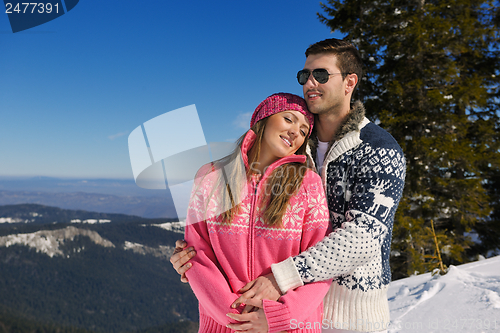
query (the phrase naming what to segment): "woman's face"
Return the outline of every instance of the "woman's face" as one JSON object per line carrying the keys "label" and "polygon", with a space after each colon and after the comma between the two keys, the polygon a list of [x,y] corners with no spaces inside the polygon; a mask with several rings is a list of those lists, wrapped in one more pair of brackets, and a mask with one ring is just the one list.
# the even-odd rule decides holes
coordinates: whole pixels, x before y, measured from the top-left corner
{"label": "woman's face", "polygon": [[300,112],[292,110],[287,110],[270,116],[266,124],[261,145],[261,157],[271,162],[283,157],[288,156],[293,154],[301,147],[308,135],[310,126],[306,117]]}

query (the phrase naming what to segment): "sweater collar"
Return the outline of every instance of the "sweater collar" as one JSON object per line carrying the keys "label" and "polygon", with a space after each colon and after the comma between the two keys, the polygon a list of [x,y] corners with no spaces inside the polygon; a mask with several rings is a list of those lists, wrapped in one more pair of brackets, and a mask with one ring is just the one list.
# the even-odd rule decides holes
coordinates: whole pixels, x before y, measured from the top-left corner
{"label": "sweater collar", "polygon": [[[269,165],[264,174],[264,177],[266,177],[275,169],[283,164],[296,162],[301,163],[305,163],[307,158],[305,155],[296,155],[294,154],[281,158]],[[249,130],[245,136],[242,143],[241,148],[241,152],[242,158],[247,169],[249,168],[248,157],[248,152],[252,147],[256,140],[257,136],[253,131],[254,130]]]}

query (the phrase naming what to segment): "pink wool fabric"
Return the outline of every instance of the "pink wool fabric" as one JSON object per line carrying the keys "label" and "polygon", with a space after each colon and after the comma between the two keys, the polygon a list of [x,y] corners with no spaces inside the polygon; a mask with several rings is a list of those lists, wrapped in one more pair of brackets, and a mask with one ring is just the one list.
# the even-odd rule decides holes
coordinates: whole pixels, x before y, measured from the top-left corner
{"label": "pink wool fabric", "polygon": [[251,127],[260,120],[270,116],[277,113],[288,110],[292,110],[297,111],[303,114],[309,122],[310,128],[309,133],[311,133],[314,123],[314,115],[308,111],[306,103],[304,99],[299,96],[293,94],[287,93],[277,93],[268,97],[263,101],[259,104],[255,110],[251,119],[250,126]]}
{"label": "pink wool fabric", "polygon": [[[247,195],[241,203],[240,212],[230,224],[225,223],[219,216],[203,219],[204,211],[212,209],[211,205],[217,205],[216,200],[211,200],[207,196],[216,180],[211,165],[206,166],[199,171],[198,175],[205,175],[196,178],[186,221],[185,238],[189,245],[196,247],[197,255],[190,261],[194,264],[186,273],[190,285],[199,301],[200,323],[199,332],[214,333],[225,333],[234,332],[225,326],[233,321],[225,315],[228,313],[240,313],[243,308],[231,309],[231,305],[239,296],[238,291],[247,283],[260,276],[271,272],[271,264],[280,262],[300,253],[322,239],[329,231],[329,215],[324,190],[319,176],[309,169],[306,173],[302,185],[291,198],[286,212],[283,217],[283,227],[268,226],[263,219],[263,213],[259,204],[267,179],[274,169],[286,163],[298,162],[302,163],[306,160],[304,155],[291,155],[274,162],[260,179],[254,176],[246,185]],[[264,300],[263,309],[267,319],[270,333],[286,330],[288,332],[321,332],[321,327],[312,330],[305,328],[305,323],[321,323],[323,314],[322,301],[330,286],[331,280],[308,284],[289,291],[277,301]],[[248,168],[247,152],[255,140],[256,134],[250,130],[244,140],[241,151],[243,160]]]}

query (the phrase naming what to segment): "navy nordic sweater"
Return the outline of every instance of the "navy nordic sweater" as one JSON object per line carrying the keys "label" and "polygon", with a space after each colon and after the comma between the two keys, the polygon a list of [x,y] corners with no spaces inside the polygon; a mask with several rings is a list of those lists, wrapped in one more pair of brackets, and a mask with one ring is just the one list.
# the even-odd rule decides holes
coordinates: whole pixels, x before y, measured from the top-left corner
{"label": "navy nordic sweater", "polygon": [[[389,313],[387,295],[387,289],[391,279],[389,260],[394,216],[403,191],[406,167],[404,155],[399,145],[390,134],[364,117],[364,106],[359,102],[355,102],[348,119],[330,145],[322,165],[317,168],[321,176],[326,191],[330,216],[334,231],[314,246],[299,255],[272,266],[274,275],[283,292],[309,282],[325,280],[333,278],[333,283],[324,301],[325,316],[326,324],[338,328],[361,331],[371,331],[386,330],[389,323]],[[308,152],[314,161],[316,153],[316,143],[314,139],[310,143]]]}

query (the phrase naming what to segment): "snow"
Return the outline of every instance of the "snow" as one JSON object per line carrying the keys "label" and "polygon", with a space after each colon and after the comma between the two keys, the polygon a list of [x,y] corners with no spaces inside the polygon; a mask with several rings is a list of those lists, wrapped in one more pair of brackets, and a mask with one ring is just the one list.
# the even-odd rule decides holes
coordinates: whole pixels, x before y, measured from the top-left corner
{"label": "snow", "polygon": [[500,256],[458,266],[450,266],[447,274],[440,276],[427,273],[391,282],[388,293],[389,304],[391,316],[391,323],[388,328],[388,333],[413,332],[500,332]]}
{"label": "snow", "polygon": [[15,245],[22,245],[27,246],[36,250],[36,252],[44,253],[50,257],[59,256],[64,256],[64,252],[59,247],[67,241],[73,241],[76,236],[85,236],[90,238],[90,240],[99,245],[106,247],[114,247],[113,243],[108,240],[102,238],[97,232],[73,227],[67,227],[67,228],[55,230],[42,230],[32,233],[8,235],[0,237],[0,247],[9,247]]}
{"label": "snow", "polygon": [[69,222],[74,223],[78,223],[91,224],[95,224],[100,223],[98,224],[105,223],[110,223],[111,221],[112,220],[104,219],[87,219],[82,221],[79,219],[74,219]]}
{"label": "snow", "polygon": [[170,222],[159,224],[151,224],[154,226],[159,227],[166,230],[172,231],[178,233],[184,234],[185,225],[185,221],[180,221],[176,222]]}
{"label": "snow", "polygon": [[16,223],[23,222],[23,220],[19,219],[20,218],[4,217],[0,217],[0,223]]}
{"label": "snow", "polygon": [[171,246],[159,245],[159,247],[155,248],[143,245],[139,243],[129,242],[131,241],[125,241],[123,248],[125,250],[131,250],[136,253],[143,255],[150,254],[156,257],[162,258],[168,260],[173,253],[175,248]]}
{"label": "snow", "polygon": [[133,250],[140,249],[144,248],[144,245],[138,243],[128,242],[130,241],[125,241],[124,245],[124,249],[127,250]]}
{"label": "snow", "polygon": [[[108,219],[88,219],[81,221],[83,220],[77,219],[73,219],[69,222],[73,223],[96,224],[109,223],[112,221]],[[0,223],[26,223],[35,222],[35,219],[30,219],[32,220],[26,219],[24,220],[19,218],[7,217],[0,217]],[[44,216],[35,212],[30,212],[32,213],[28,213],[33,217],[41,217]],[[53,222],[56,223],[58,222]]]}

